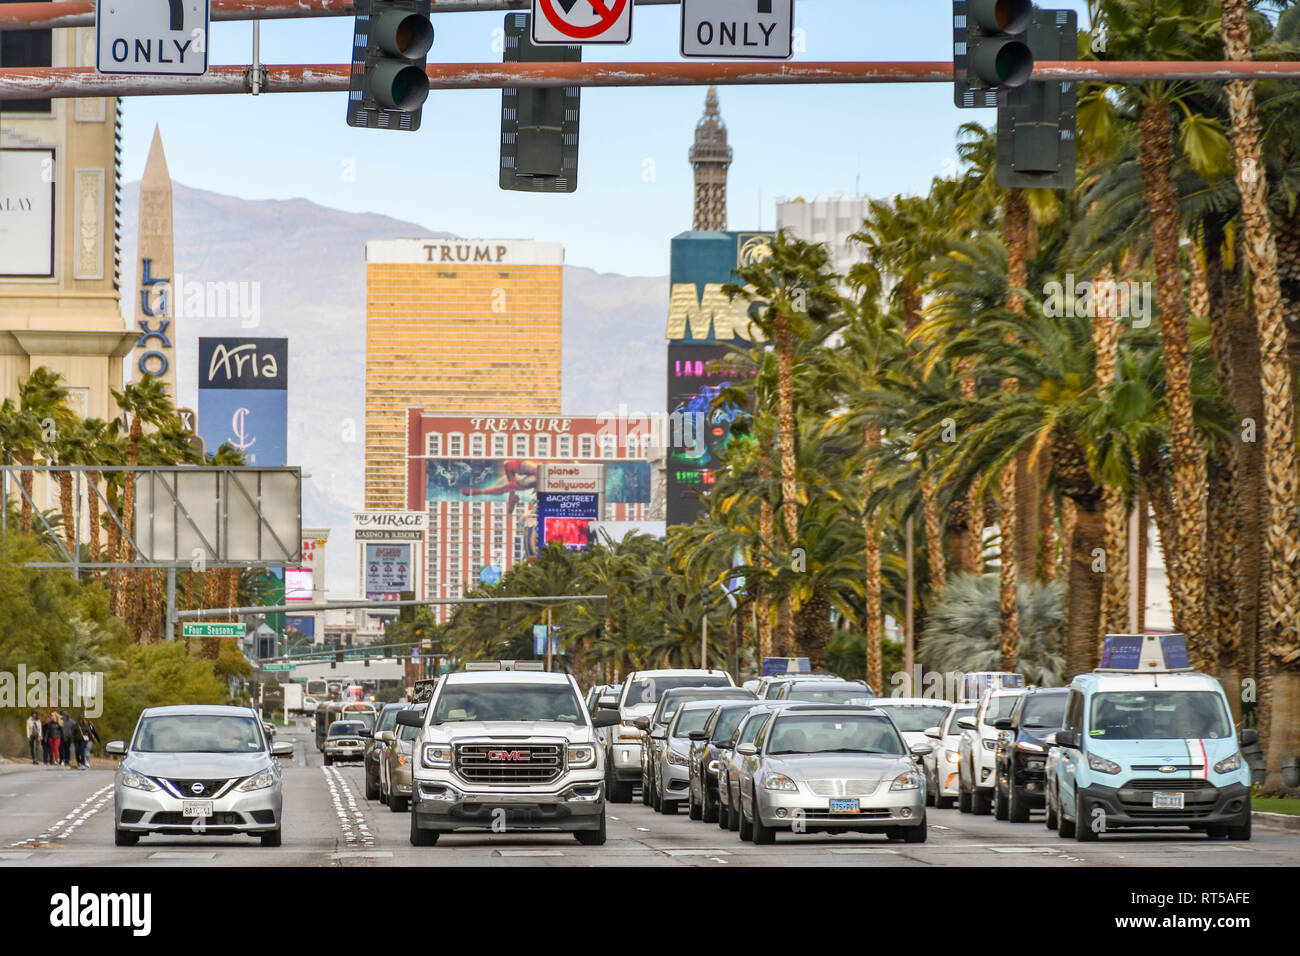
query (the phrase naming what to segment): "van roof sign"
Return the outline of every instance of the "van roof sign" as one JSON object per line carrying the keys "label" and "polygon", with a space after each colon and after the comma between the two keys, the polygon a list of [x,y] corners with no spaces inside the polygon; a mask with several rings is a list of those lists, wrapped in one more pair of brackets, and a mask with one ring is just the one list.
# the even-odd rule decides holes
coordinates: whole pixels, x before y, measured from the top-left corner
{"label": "van roof sign", "polygon": [[1099,670],[1130,672],[1159,672],[1191,670],[1185,636],[1181,634],[1113,634],[1105,636]]}

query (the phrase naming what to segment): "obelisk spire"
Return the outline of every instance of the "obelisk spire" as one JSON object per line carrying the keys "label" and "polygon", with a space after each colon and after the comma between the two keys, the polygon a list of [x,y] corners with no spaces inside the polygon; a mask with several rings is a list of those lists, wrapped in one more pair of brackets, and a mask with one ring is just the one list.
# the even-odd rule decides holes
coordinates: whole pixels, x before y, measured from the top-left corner
{"label": "obelisk spire", "polygon": [[137,290],[134,306],[135,330],[141,335],[131,356],[130,379],[138,382],[146,372],[164,382],[173,401],[177,399],[175,360],[176,356],[175,296],[181,293],[174,285],[173,189],[159,130],[156,126],[140,187]]}

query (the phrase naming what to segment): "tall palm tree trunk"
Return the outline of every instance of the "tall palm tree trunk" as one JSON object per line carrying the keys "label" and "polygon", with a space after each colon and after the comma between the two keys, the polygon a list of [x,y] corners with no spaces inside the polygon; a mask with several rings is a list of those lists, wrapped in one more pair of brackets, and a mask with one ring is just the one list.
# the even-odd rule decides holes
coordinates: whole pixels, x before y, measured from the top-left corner
{"label": "tall palm tree trunk", "polygon": [[[1126,502],[1122,489],[1106,483],[1103,487],[1103,503],[1105,526],[1104,552],[1106,563],[1099,641],[1108,633],[1126,633],[1129,595],[1128,580],[1128,527]],[[1113,300],[1113,272],[1107,266],[1094,278],[1094,287],[1100,293],[1095,297],[1098,304],[1094,332],[1096,385],[1103,389],[1112,384],[1116,374],[1121,327],[1117,316],[1111,315],[1109,305]]]}
{"label": "tall palm tree trunk", "polygon": [[59,472],[58,477],[59,485],[60,507],[62,513],[63,529],[65,545],[69,555],[76,559],[78,547],[76,521],[73,499],[73,478],[71,472]]}
{"label": "tall palm tree trunk", "polygon": [[[788,554],[798,545],[799,536],[797,502],[793,370],[793,333],[787,317],[779,312],[774,322],[778,371],[778,419],[780,454],[781,504],[784,537]],[[794,617],[790,597],[782,596],[778,610],[776,642],[779,649],[795,647]]]}
{"label": "tall palm tree trunk", "polygon": [[[1017,580],[1018,540],[1017,534],[1018,506],[1017,483],[1018,459],[1004,465],[999,478],[1000,580],[999,597],[1001,670],[1014,672],[1018,666],[1019,630]],[[1023,312],[1023,299],[1014,291],[1026,284],[1029,229],[1029,210],[1027,198],[1022,190],[1013,188],[1006,192],[1003,228],[1008,260],[1007,283],[1011,290],[1008,294],[1007,307],[1011,312]],[[1002,391],[1013,392],[1019,389],[1018,379],[1007,379],[1002,384]]]}
{"label": "tall palm tree trunk", "polygon": [[[765,587],[760,583],[755,606],[756,635],[760,666],[763,658],[773,656],[773,640],[769,598]],[[766,494],[766,490],[771,479],[771,468],[765,453],[759,456],[759,467],[760,485],[765,490],[760,500],[759,525],[760,537],[764,543],[772,542],[774,538],[774,509]],[[759,566],[765,569],[770,568],[770,563],[765,555],[760,555]]]}
{"label": "tall palm tree trunk", "polygon": [[[974,481],[965,496],[965,511],[967,515],[967,533],[962,563],[965,572],[979,575],[983,573],[983,533],[984,527],[982,498]],[[963,400],[974,401],[977,397],[977,386],[973,377],[965,374],[959,383]],[[967,371],[973,366],[973,360],[962,360],[963,364],[958,370]]]}
{"label": "tall palm tree trunk", "polygon": [[[867,683],[876,692],[883,693],[883,672],[882,638],[884,625],[883,600],[882,556],[879,530],[874,512],[865,510],[863,518],[866,555],[866,617]],[[870,425],[864,425],[862,431],[864,447],[872,447],[878,445],[881,439],[880,430]],[[876,462],[870,460],[865,469],[864,484],[868,493],[871,489]]]}
{"label": "tall palm tree trunk", "polygon": [[947,584],[947,564],[944,553],[943,523],[939,513],[936,497],[935,480],[931,474],[925,473],[922,477],[922,489],[924,520],[926,533],[928,566],[931,596],[934,597]]}
{"label": "tall palm tree trunk", "polygon": [[1095,668],[1097,659],[1097,636],[1099,628],[1104,577],[1093,570],[1094,550],[1105,545],[1105,514],[1100,499],[1074,500],[1074,519],[1070,541],[1069,566],[1066,578],[1069,608],[1066,625],[1066,680]]}
{"label": "tall palm tree trunk", "polygon": [[1166,375],[1166,401],[1170,424],[1173,464],[1173,499],[1176,539],[1165,548],[1175,559],[1169,570],[1170,589],[1177,617],[1176,625],[1186,635],[1194,664],[1204,667],[1209,659],[1205,626],[1206,462],[1193,417],[1187,314],[1179,252],[1180,241],[1178,195],[1169,173],[1175,151],[1168,103],[1156,97],[1145,105],[1141,116],[1138,160],[1149,216]]}
{"label": "tall palm tree trunk", "polygon": [[[1264,403],[1264,447],[1268,511],[1266,550],[1268,565],[1268,595],[1260,633],[1267,656],[1268,672],[1260,702],[1259,725],[1268,760],[1265,793],[1281,789],[1281,759],[1300,754],[1300,593],[1300,502],[1297,498],[1297,461],[1295,443],[1295,404],[1277,267],[1277,252],[1267,207],[1267,177],[1263,162],[1253,83],[1232,79],[1224,84],[1232,125],[1236,180],[1241,199],[1242,238],[1253,279],[1253,302],[1258,322]],[[1220,20],[1226,55],[1233,60],[1250,60],[1250,34],[1245,0],[1223,0]]]}

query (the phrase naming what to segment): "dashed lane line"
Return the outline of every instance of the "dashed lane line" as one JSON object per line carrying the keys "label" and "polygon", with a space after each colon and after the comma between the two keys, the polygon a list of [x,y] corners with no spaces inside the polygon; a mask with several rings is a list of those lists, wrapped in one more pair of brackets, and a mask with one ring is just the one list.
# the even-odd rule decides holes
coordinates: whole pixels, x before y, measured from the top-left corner
{"label": "dashed lane line", "polygon": [[342,834],[348,850],[370,849],[376,845],[364,812],[357,801],[355,792],[336,767],[322,767]]}
{"label": "dashed lane line", "polygon": [[14,849],[28,847],[49,847],[65,840],[88,821],[91,817],[109,803],[112,798],[113,785],[109,784],[91,794],[70,812],[37,836],[6,845],[5,849]]}

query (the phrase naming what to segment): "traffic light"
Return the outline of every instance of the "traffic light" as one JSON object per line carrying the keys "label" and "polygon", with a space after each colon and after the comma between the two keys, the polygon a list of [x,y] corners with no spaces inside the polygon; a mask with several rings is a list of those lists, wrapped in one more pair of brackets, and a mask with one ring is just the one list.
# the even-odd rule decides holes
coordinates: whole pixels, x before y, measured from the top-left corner
{"label": "traffic light", "polygon": [[[506,190],[549,192],[575,192],[577,185],[580,98],[579,87],[504,88],[502,92],[502,116],[500,186]],[[508,14],[505,21],[504,62],[581,62],[581,46],[538,46],[531,43],[529,14]]]}
{"label": "traffic light", "polygon": [[[415,605],[407,605],[399,608],[398,613],[398,622],[404,624],[414,624],[415,618]],[[416,596],[414,591],[401,591],[398,598],[402,601],[411,601],[415,600]]]}
{"label": "traffic light", "polygon": [[1006,93],[1026,83],[1033,70],[1034,59],[1024,35],[1033,18],[1034,9],[1031,0],[953,0],[954,66],[954,103],[960,108],[994,107],[1006,102]]}
{"label": "traffic light", "polygon": [[[1055,81],[1029,83],[1025,105],[999,106],[997,126],[997,183],[1003,187],[1069,189],[1075,185],[1076,150],[1077,87],[1075,83]],[[1078,54],[1077,12],[1071,10],[1036,10],[1026,36],[1034,59],[1051,60],[1074,60]]]}
{"label": "traffic light", "polygon": [[430,18],[430,0],[353,0],[358,13],[355,19],[354,37],[347,122],[352,127],[409,130],[419,130],[423,105],[429,93],[429,81],[426,72],[427,55],[433,43],[434,33]]}

